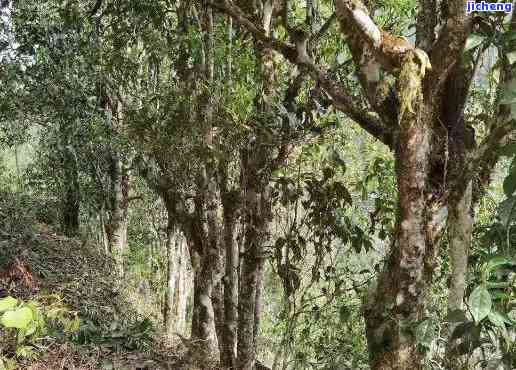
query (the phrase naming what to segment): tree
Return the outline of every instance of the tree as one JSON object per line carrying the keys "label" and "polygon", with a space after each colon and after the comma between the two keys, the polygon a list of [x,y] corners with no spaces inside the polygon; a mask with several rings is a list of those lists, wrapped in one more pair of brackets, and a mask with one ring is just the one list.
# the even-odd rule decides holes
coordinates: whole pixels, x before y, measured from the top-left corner
{"label": "tree", "polygon": [[[466,152],[465,144],[466,128],[463,118],[465,103],[473,73],[462,66],[461,61],[467,39],[478,19],[466,15],[466,1],[451,1],[439,14],[436,1],[421,1],[416,28],[416,45],[380,29],[372,19],[366,6],[359,1],[337,0],[335,4],[335,14],[352,55],[364,96],[375,114],[361,107],[345,87],[334,80],[323,67],[314,62],[317,49],[311,42],[314,36],[302,29],[292,29],[288,26],[289,2],[283,2],[282,20],[290,42],[272,37],[240,7],[227,1],[213,1],[212,6],[228,14],[257,39],[273,48],[320,84],[336,108],[346,114],[372,135],[392,149],[396,160],[398,196],[397,228],[392,238],[390,254],[364,307],[371,364],[372,369],[408,369],[421,368],[422,354],[418,352],[413,328],[423,317],[425,296],[430,285],[438,251],[438,241],[442,235],[452,206],[454,214],[469,212],[468,206],[457,209],[468,192],[470,180],[482,172],[489,173],[499,156],[497,148],[504,145],[514,129],[514,116],[490,127],[489,133],[474,151]],[[270,2],[261,2],[261,10],[271,16],[274,7]],[[396,82],[391,84],[381,75],[391,75]],[[437,37],[433,30],[440,25],[441,29]],[[393,99],[389,91],[394,91],[397,99]]]}

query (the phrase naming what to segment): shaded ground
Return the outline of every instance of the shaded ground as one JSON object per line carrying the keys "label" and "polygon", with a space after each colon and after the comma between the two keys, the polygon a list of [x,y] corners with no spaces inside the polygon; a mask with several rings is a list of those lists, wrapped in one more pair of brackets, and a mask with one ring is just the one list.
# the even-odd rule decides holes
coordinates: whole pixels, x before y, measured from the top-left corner
{"label": "shaded ground", "polygon": [[126,295],[126,287],[117,282],[113,261],[94,246],[59,234],[36,217],[33,211],[37,204],[33,204],[31,200],[10,194],[0,193],[0,297],[8,295],[25,300],[34,299],[51,294],[58,294],[71,309],[78,312],[81,320],[81,330],[73,343],[61,338],[44,338],[37,359],[19,365],[20,369],[40,370],[47,369],[57,370],[72,369],[80,370],[93,369],[196,369],[191,365],[181,364],[180,358],[187,350],[182,346],[172,348],[158,339],[151,321],[137,314]]}

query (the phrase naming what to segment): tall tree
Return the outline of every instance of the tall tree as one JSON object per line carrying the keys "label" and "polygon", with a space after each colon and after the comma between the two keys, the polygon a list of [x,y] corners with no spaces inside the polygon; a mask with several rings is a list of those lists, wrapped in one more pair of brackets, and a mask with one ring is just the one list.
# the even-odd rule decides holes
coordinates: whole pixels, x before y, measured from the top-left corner
{"label": "tall tree", "polygon": [[[497,123],[475,150],[466,155],[463,148],[466,131],[462,116],[472,74],[467,75],[460,94],[453,99],[448,99],[448,81],[462,82],[458,65],[463,55],[466,40],[474,21],[473,17],[466,15],[466,0],[448,1],[446,9],[440,12],[435,1],[420,1],[416,45],[381,29],[376,25],[364,4],[356,0],[337,0],[335,13],[352,56],[363,92],[374,114],[360,106],[343,84],[335,82],[324,66],[318,65],[310,54],[312,36],[303,29],[286,29],[289,35],[289,42],[273,37],[243,9],[227,1],[214,1],[213,6],[226,13],[263,43],[269,45],[319,83],[335,106],[372,135],[392,149],[396,162],[398,191],[399,195],[396,232],[391,237],[392,242],[389,256],[364,306],[371,367],[375,369],[422,369],[422,354],[417,350],[415,334],[412,328],[422,319],[426,294],[431,283],[438,250],[438,241],[442,235],[452,203],[459,205],[469,191],[469,180],[481,171],[514,130],[514,118]],[[286,1],[283,17],[284,23],[288,18],[288,1]],[[457,164],[449,171],[449,154],[456,156],[450,161]],[[391,84],[381,75],[391,75],[396,82]],[[269,1],[260,2],[263,7],[272,6]],[[433,29],[440,25],[440,31],[436,37]]]}

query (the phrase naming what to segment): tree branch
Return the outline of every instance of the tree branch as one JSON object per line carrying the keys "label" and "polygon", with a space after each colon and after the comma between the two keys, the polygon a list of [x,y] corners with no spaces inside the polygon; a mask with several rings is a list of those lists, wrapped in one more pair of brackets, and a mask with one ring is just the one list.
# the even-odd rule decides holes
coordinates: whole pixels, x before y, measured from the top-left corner
{"label": "tree branch", "polygon": [[269,47],[282,54],[288,61],[299,66],[301,70],[309,74],[325,91],[331,99],[334,106],[360,125],[364,129],[373,136],[391,148],[393,147],[393,135],[392,130],[385,127],[376,115],[361,108],[349,93],[335,83],[328,73],[314,63],[307,55],[306,50],[299,50],[304,46],[299,44],[295,47],[266,35],[265,30],[259,28],[243,13],[241,9],[231,4],[226,0],[220,0],[211,3],[212,6],[224,13],[228,14],[238,23],[245,28],[259,41],[264,43]]}
{"label": "tree branch", "polygon": [[428,79],[434,81],[433,85],[436,89],[442,86],[452,68],[460,57],[464,49],[467,37],[471,28],[471,17],[466,15],[466,8],[467,0],[450,0],[448,3],[448,17],[444,20],[444,24],[435,43],[430,53],[430,58],[432,66],[432,72]]}
{"label": "tree branch", "polygon": [[419,9],[417,17],[416,32],[416,45],[420,48],[428,52],[433,44],[435,40],[435,35],[434,30],[437,25],[438,21],[437,16],[438,15],[437,8],[437,0],[419,0]]}
{"label": "tree branch", "polygon": [[332,25],[333,23],[336,19],[336,13],[334,12],[326,21],[317,32],[317,33],[313,35],[310,39],[310,43],[312,44],[316,44],[326,33]]}
{"label": "tree branch", "polygon": [[365,46],[371,51],[375,58],[381,65],[386,70],[392,73],[396,71],[401,65],[403,58],[408,51],[415,49],[414,45],[404,38],[399,38],[381,30],[370,17],[366,6],[358,0],[336,0],[335,2],[337,19],[339,20],[342,31],[351,43],[355,45],[361,45],[361,49],[366,49]]}

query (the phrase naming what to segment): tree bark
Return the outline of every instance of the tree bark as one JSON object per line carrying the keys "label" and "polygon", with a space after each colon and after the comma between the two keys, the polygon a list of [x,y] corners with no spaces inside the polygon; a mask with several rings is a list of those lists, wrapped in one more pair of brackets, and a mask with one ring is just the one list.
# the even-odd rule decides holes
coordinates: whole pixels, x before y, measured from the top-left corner
{"label": "tree bark", "polygon": [[257,340],[259,333],[260,324],[262,311],[263,279],[264,271],[264,263],[259,264],[259,269],[257,273],[258,281],[257,279],[257,284],[255,302],[254,320],[253,335],[253,345],[256,351],[257,347]]}
{"label": "tree bark", "polygon": [[198,350],[206,357],[215,359],[219,357],[218,348],[218,342],[215,324],[215,316],[211,299],[213,288],[213,282],[210,277],[212,269],[210,262],[206,257],[201,260],[202,265],[196,272],[194,290],[194,312],[195,324],[192,325],[192,340],[199,340]]}
{"label": "tree bark", "polygon": [[[270,191],[270,170],[269,165],[272,161],[271,154],[267,146],[268,137],[256,130],[256,139],[254,143],[250,142],[248,148],[242,149],[242,178],[243,202],[242,213],[245,230],[244,235],[244,249],[241,267],[238,318],[238,332],[237,359],[238,369],[245,370],[253,370],[256,363],[256,351],[255,340],[258,330],[258,323],[256,319],[256,310],[260,303],[261,295],[259,291],[263,273],[264,253],[263,247],[269,236],[269,227],[272,203]],[[256,98],[255,105],[258,112],[267,117],[274,113],[270,102],[274,95],[275,72],[272,49],[257,42],[256,53],[259,61],[257,71],[258,79],[261,83],[262,95]],[[262,16],[262,24],[266,34],[270,34],[272,8],[264,9]]]}
{"label": "tree bark", "polygon": [[261,295],[259,292],[263,273],[264,253],[263,247],[269,236],[269,225],[271,218],[271,200],[268,175],[263,175],[264,164],[268,162],[268,154],[265,147],[255,148],[251,151],[244,151],[243,159],[245,175],[244,186],[244,192],[243,221],[245,225],[244,240],[244,248],[242,258],[240,277],[240,285],[238,305],[238,344],[237,348],[238,360],[237,359],[238,369],[247,370],[254,369],[256,358],[255,340],[258,330],[257,314],[259,311]]}
{"label": "tree bark", "polygon": [[80,196],[79,177],[77,165],[77,160],[70,143],[63,149],[64,177],[64,194],[62,216],[62,226],[64,234],[70,237],[77,236],[79,232],[80,218]]}
{"label": "tree bark", "polygon": [[236,223],[236,210],[238,201],[235,192],[228,192],[226,188],[222,198],[224,213],[224,229],[225,261],[224,294],[224,323],[223,332],[221,338],[222,342],[220,346],[221,350],[221,363],[224,368],[231,369],[236,369],[237,326],[238,292],[238,286],[239,250],[238,245],[235,239]]}
{"label": "tree bark", "polygon": [[[395,155],[397,184],[399,197],[398,202],[397,229],[392,241],[390,254],[382,272],[378,277],[377,286],[364,305],[364,311],[371,369],[382,370],[422,369],[422,354],[418,351],[414,330],[418,323],[422,321],[426,290],[431,280],[436,260],[436,245],[446,222],[447,209],[439,204],[432,195],[432,190],[428,185],[428,172],[431,152],[430,141],[432,130],[433,105],[430,99],[423,99],[423,86],[415,86],[416,91],[409,103],[414,109],[414,114],[409,110],[400,112],[400,133]],[[398,81],[398,92],[407,87],[401,85],[402,81]],[[404,63],[412,63],[408,60]]]}
{"label": "tree bark", "polygon": [[261,295],[259,291],[263,274],[264,252],[263,247],[269,236],[269,224],[271,217],[271,200],[268,175],[263,175],[264,164],[268,162],[268,155],[266,147],[256,148],[251,151],[244,151],[243,159],[245,175],[244,186],[244,193],[243,220],[245,224],[243,257],[241,265],[239,299],[238,304],[238,344],[237,348],[238,360],[238,369],[247,370],[254,370],[256,353],[255,340],[258,329],[258,323],[256,319],[257,308],[260,304]]}
{"label": "tree bark", "polygon": [[114,256],[117,272],[119,276],[123,276],[124,272],[124,256],[127,240],[128,212],[129,201],[128,197],[129,191],[129,172],[117,154],[111,154],[111,159],[109,173],[110,187],[108,198],[106,230],[109,251]]}
{"label": "tree bark", "polygon": [[176,246],[177,260],[177,273],[175,295],[174,303],[176,320],[175,329],[178,333],[184,334],[186,322],[186,314],[188,295],[188,281],[189,277],[188,275],[186,253],[184,245],[184,238],[180,235],[178,235]]}
{"label": "tree bark", "polygon": [[462,197],[456,202],[450,204],[450,210],[448,224],[449,254],[450,258],[451,268],[450,286],[448,296],[448,313],[458,309],[463,309],[463,302],[466,283],[467,266],[472,233],[473,219],[471,212],[472,192],[472,186],[470,181]]}
{"label": "tree bark", "polygon": [[166,241],[167,249],[167,284],[165,294],[164,323],[166,334],[170,340],[177,328],[176,327],[178,317],[176,315],[177,274],[178,272],[177,258],[179,238],[169,215],[169,219],[167,231],[167,243]]}

